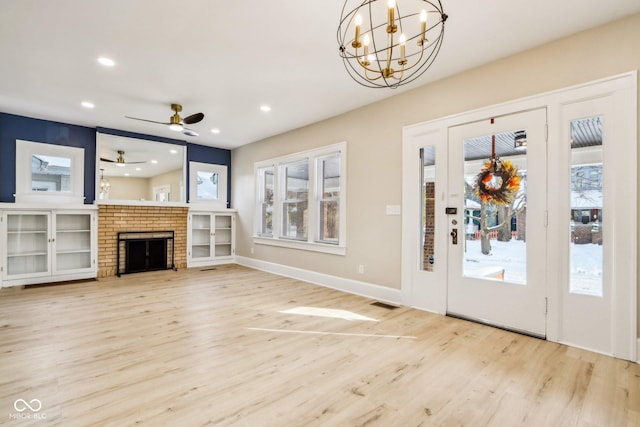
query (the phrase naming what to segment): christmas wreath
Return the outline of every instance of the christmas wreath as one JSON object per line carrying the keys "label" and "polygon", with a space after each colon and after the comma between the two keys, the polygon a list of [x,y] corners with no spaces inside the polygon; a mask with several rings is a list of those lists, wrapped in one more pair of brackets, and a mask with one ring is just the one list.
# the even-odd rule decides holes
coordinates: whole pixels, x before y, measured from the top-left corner
{"label": "christmas wreath", "polygon": [[500,205],[508,205],[513,201],[520,187],[520,178],[517,167],[509,161],[503,161],[496,157],[493,157],[484,163],[484,167],[477,176],[475,182],[475,191],[477,196],[485,203],[492,203]]}

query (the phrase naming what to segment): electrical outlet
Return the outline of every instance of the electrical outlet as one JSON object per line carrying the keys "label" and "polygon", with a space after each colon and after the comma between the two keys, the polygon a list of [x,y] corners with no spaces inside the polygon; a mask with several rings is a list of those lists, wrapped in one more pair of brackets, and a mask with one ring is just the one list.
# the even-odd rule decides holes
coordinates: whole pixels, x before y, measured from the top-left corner
{"label": "electrical outlet", "polygon": [[254,254],[254,247],[251,247],[250,252],[252,254]]}
{"label": "electrical outlet", "polygon": [[364,265],[360,264],[358,266],[358,273],[360,274],[364,274]]}

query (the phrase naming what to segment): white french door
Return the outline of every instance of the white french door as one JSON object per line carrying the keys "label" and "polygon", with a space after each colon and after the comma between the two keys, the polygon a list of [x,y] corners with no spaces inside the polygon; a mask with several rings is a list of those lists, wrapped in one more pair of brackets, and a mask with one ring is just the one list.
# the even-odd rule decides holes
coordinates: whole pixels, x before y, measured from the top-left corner
{"label": "white french door", "polygon": [[[448,204],[447,225],[449,233],[447,313],[540,336],[546,336],[546,234],[545,225],[546,203],[546,108],[512,114],[448,128]],[[496,160],[498,170],[483,174],[492,155]],[[509,176],[513,185],[508,186]]]}
{"label": "white french door", "polygon": [[[629,73],[600,81],[408,127],[403,130],[402,290],[403,304],[422,309],[466,318],[629,360],[636,360],[640,341],[637,337],[637,73]],[[511,162],[511,174],[484,174],[481,189],[477,179],[494,153],[501,160]],[[501,181],[517,175],[520,179],[517,192],[505,192]]]}

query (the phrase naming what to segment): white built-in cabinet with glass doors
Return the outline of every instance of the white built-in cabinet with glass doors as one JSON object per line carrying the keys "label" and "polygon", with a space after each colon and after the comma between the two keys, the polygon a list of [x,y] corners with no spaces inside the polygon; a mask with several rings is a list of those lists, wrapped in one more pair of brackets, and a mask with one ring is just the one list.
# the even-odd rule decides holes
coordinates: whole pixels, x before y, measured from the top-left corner
{"label": "white built-in cabinet with glass doors", "polygon": [[188,228],[188,246],[187,261],[188,267],[194,267],[221,264],[233,262],[235,255],[235,213],[229,212],[191,211],[189,215]]}
{"label": "white built-in cabinet with glass doors", "polygon": [[2,214],[2,271],[2,287],[72,280],[95,278],[97,274],[96,253],[96,210],[34,210],[5,210]]}

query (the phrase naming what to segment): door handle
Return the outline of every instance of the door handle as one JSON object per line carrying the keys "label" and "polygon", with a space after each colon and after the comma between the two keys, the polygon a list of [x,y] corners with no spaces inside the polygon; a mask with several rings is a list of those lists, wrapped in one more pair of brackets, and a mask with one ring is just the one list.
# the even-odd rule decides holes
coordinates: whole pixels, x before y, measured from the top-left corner
{"label": "door handle", "polygon": [[452,243],[453,245],[457,245],[458,243],[458,230],[457,228],[453,228],[450,234],[452,238]]}

